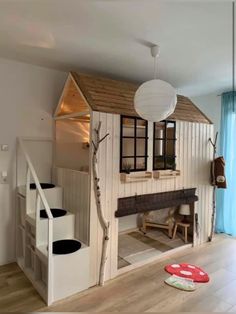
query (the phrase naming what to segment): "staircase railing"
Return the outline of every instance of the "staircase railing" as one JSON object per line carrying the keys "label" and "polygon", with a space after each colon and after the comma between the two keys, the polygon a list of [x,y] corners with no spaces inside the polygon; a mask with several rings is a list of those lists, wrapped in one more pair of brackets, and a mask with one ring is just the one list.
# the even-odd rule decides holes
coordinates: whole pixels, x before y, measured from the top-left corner
{"label": "staircase railing", "polygon": [[53,251],[52,253],[53,233],[53,217],[48,203],[42,188],[41,187],[39,180],[33,165],[25,147],[24,142],[22,138],[18,138],[19,145],[22,151],[26,161],[27,166],[26,185],[26,213],[30,212],[29,211],[30,201],[29,193],[30,195],[30,189],[31,177],[35,183],[36,189],[36,234],[35,238],[36,242],[36,248],[37,246],[37,226],[39,225],[40,215],[40,204],[42,203],[46,211],[48,218],[48,260],[47,279],[48,277],[47,284],[47,300],[48,305],[52,303],[53,297],[53,293],[52,289],[53,285],[52,283],[53,277],[52,279],[53,274],[52,269],[52,259]]}

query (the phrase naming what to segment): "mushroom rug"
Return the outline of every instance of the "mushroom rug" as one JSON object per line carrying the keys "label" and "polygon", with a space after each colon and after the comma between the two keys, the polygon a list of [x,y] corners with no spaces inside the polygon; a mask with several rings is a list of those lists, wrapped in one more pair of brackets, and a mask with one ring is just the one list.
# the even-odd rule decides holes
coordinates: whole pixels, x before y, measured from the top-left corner
{"label": "mushroom rug", "polygon": [[169,273],[173,275],[175,275],[179,277],[189,279],[193,281],[194,282],[200,282],[202,283],[207,282],[209,281],[209,277],[207,273],[199,267],[197,266],[186,263],[182,263],[180,264],[170,264],[166,266],[165,265],[165,270]]}
{"label": "mushroom rug", "polygon": [[175,288],[186,291],[194,291],[196,288],[196,286],[193,280],[186,278],[182,278],[178,276],[174,275],[171,276],[165,280],[165,283]]}

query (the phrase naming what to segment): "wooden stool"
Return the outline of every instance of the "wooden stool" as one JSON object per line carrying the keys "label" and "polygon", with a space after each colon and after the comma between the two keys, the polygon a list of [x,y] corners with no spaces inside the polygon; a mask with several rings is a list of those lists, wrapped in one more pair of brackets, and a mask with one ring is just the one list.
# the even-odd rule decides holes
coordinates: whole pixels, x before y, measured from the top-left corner
{"label": "wooden stool", "polygon": [[189,223],[177,222],[176,223],[174,228],[173,237],[172,239],[175,239],[176,234],[178,226],[183,228],[183,234],[185,243],[188,243],[188,238],[187,240],[188,232],[188,227],[190,227],[190,224]]}

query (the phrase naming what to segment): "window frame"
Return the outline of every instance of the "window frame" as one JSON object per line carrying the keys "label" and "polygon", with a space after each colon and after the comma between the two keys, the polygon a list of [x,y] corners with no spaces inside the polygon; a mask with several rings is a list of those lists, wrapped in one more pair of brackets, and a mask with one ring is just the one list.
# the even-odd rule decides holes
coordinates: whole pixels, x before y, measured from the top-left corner
{"label": "window frame", "polygon": [[[176,170],[176,140],[177,142],[176,133],[176,121],[170,120],[162,120],[164,121],[160,121],[160,122],[165,123],[165,127],[164,134],[163,138],[157,138],[155,132],[156,134],[156,123],[158,123],[158,122],[154,122],[153,125],[153,171],[166,170]],[[163,151],[164,151],[162,156],[157,156],[155,155],[156,141],[159,141],[163,141]],[[174,142],[174,155],[167,155],[166,152],[166,145],[168,140],[170,140]],[[170,123],[174,124],[174,137],[172,138],[167,138],[167,124]],[[164,168],[159,168],[155,167],[155,159],[159,157],[163,157],[164,161]],[[167,158],[174,158],[175,163],[175,166],[171,168],[167,168]]]}
{"label": "window frame", "polygon": [[[129,172],[138,172],[147,171],[148,151],[148,121],[143,119],[139,117],[125,115],[121,115],[120,118],[120,173],[126,173],[126,171],[122,169],[122,163],[123,159],[127,159],[129,158],[134,160],[134,168],[129,170],[131,171]],[[127,139],[128,138],[133,139],[134,141],[134,155],[132,156],[123,156],[123,139]],[[134,120],[134,136],[124,136],[123,133],[123,119],[126,119],[125,118]],[[144,155],[137,155],[137,139],[144,139],[145,141],[145,150]],[[137,136],[137,122],[138,120],[145,121],[145,136]],[[137,169],[137,158],[144,158],[145,160],[145,165],[144,169]]]}

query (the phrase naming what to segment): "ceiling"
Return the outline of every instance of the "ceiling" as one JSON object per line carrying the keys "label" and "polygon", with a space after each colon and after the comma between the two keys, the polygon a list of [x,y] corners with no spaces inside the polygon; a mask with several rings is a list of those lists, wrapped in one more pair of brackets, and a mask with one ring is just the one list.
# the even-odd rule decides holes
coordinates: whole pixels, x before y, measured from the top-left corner
{"label": "ceiling", "polygon": [[231,89],[232,57],[232,18],[232,6],[231,1],[214,1],[122,0],[0,0],[0,57],[8,58],[66,71],[73,70],[101,74],[116,78],[120,78],[140,82],[153,78],[153,61],[150,55],[149,47],[153,44],[159,44],[161,48],[161,53],[158,63],[158,77],[171,83],[179,92],[188,96],[197,96],[212,93],[219,93]]}

